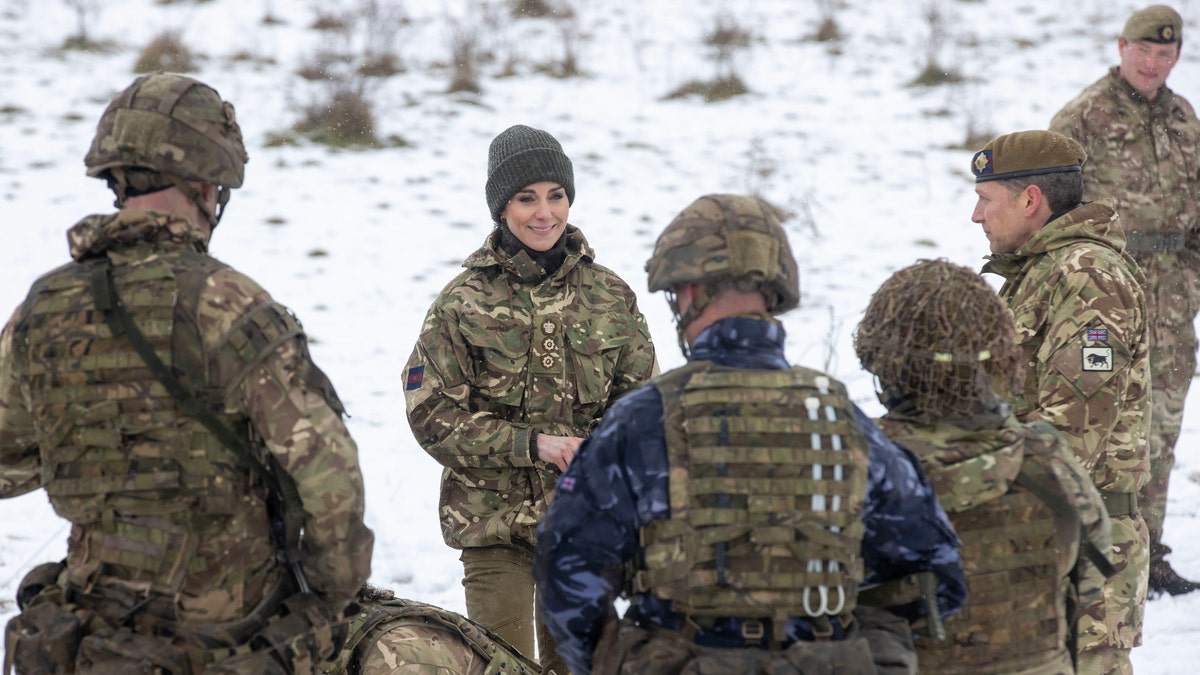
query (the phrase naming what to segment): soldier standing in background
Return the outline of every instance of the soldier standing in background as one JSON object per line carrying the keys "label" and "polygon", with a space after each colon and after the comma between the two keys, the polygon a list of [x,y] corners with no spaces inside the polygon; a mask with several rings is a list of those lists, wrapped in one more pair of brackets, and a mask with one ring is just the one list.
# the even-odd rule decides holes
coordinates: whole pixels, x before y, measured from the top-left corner
{"label": "soldier standing in background", "polygon": [[880,399],[888,411],[878,423],[890,439],[915,451],[964,545],[961,551],[969,589],[965,610],[945,621],[946,641],[916,640],[919,672],[944,675],[1072,675],[1077,609],[1098,599],[1109,564],[1106,556],[1111,547],[1111,528],[1101,497],[1063,438],[1044,420],[1023,424],[1013,416],[1006,397],[1020,380],[1020,355],[1011,314],[989,285],[975,271],[941,260],[920,262],[893,274],[873,296],[855,334],[855,348],[864,368],[877,377]]}
{"label": "soldier standing in background", "polygon": [[[760,200],[742,195],[707,195],[687,206],[664,230],[647,265],[650,291],[666,291],[688,363],[619,400],[559,481],[555,500],[539,527],[536,577],[545,619],[573,673],[664,675],[679,673],[915,673],[910,624],[889,612],[856,603],[861,581],[886,581],[929,570],[929,603],[909,607],[905,619],[929,619],[928,611],[950,615],[964,603],[965,585],[954,533],[915,457],[889,441],[850,400],[843,384],[820,372],[788,364],[783,352],[785,332],[775,317],[799,305],[799,272],[785,233],[773,209]],[[618,625],[613,603],[619,593],[632,603]]]}
{"label": "soldier standing in background", "polygon": [[1158,4],[1131,14],[1117,42],[1121,63],[1055,114],[1049,128],[1080,141],[1090,158],[1083,170],[1085,199],[1112,198],[1126,234],[1126,250],[1139,263],[1146,277],[1145,293],[1151,342],[1152,414],[1150,441],[1150,477],[1139,493],[1139,503],[1149,531],[1150,551],[1149,594],[1187,594],[1200,586],[1178,575],[1166,558],[1171,549],[1162,542],[1170,473],[1175,463],[1175,445],[1181,430],[1186,395],[1196,370],[1197,336],[1193,325],[1200,305],[1200,123],[1190,103],[1164,84],[1179,59],[1182,43],[1182,19],[1174,9]]}
{"label": "soldier standing in background", "polygon": [[567,222],[575,191],[572,163],[556,139],[544,131],[517,124],[501,133],[491,142],[485,193],[494,228],[483,246],[462,263],[467,269],[447,285],[429,310],[405,373],[408,418],[418,443],[443,465],[440,510],[443,537],[448,546],[462,550],[467,615],[532,657],[536,635],[543,669],[567,675],[536,615],[532,572],[536,527],[551,498],[557,477],[567,468],[582,441],[616,399],[657,373],[653,347],[633,291],[615,273],[593,262],[595,255],[580,230]]}
{"label": "soldier standing in background", "polygon": [[231,190],[241,186],[247,159],[233,107],[211,88],[186,76],[156,74],[138,78],[106,108],[85,161],[90,176],[105,179],[116,195],[117,214],[88,216],[67,231],[72,261],[39,278],[0,335],[0,498],[45,488],[55,512],[72,523],[65,563],[43,564],[25,577],[17,597],[23,612],[8,623],[5,661],[24,675],[62,672],[305,673],[338,647],[337,620],[369,574],[374,535],[363,523],[364,495],[356,445],[342,422],[343,408],[329,381],[312,361],[298,320],[256,283],[206,254]]}
{"label": "soldier standing in background", "polygon": [[1149,477],[1148,440],[1150,409],[1149,345],[1142,275],[1136,263],[1124,250],[1124,239],[1117,213],[1106,202],[1082,203],[1081,169],[1087,155],[1076,141],[1051,131],[1025,131],[997,137],[974,155],[971,165],[978,198],[971,220],[982,225],[992,252],[983,270],[1005,277],[1000,294],[1013,314],[1026,377],[1012,398],[1014,415],[1023,423],[1042,419],[1059,429],[1100,492],[1112,522],[1112,559],[1117,573],[1106,582],[1101,599],[1084,608],[1078,631],[1079,673],[1131,673],[1129,651],[1140,643],[1148,569],[1148,534],[1137,503],[1137,492]]}

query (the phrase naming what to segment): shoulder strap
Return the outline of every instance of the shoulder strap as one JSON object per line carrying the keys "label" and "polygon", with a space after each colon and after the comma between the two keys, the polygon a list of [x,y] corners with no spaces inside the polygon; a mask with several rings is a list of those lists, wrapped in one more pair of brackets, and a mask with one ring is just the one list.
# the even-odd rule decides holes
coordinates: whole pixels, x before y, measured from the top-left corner
{"label": "shoulder strap", "polygon": [[[1079,516],[1075,509],[1060,492],[1056,491],[1046,482],[1029,471],[1026,464],[1022,468],[1015,480],[1017,484],[1027,489],[1045,503],[1059,516],[1075,522],[1079,522]],[[1097,548],[1086,535],[1083,524],[1079,523],[1081,552],[1090,560],[1105,577],[1111,578],[1117,571],[1105,554]]]}
{"label": "shoulder strap", "polygon": [[97,309],[105,314],[106,322],[115,337],[125,334],[136,351],[154,375],[186,413],[202,424],[229,450],[254,471],[283,505],[282,523],[273,523],[274,533],[301,592],[310,593],[311,589],[301,567],[298,555],[303,516],[303,509],[294,480],[282,470],[277,461],[270,453],[266,453],[266,463],[255,456],[242,438],[220,420],[176,378],[169,368],[160,358],[130,316],[117,292],[112,276],[111,263],[107,257],[103,257],[91,268],[91,283]]}

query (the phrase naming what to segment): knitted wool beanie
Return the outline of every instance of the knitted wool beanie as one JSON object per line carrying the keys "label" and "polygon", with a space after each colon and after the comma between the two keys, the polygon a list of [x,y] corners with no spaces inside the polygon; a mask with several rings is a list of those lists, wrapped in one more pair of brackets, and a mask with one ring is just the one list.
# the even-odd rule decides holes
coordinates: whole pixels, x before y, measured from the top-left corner
{"label": "knitted wool beanie", "polygon": [[563,151],[559,142],[550,133],[523,125],[515,125],[500,133],[492,142],[489,149],[488,174],[485,191],[488,206],[494,223],[499,223],[501,213],[508,202],[517,192],[529,185],[543,181],[555,182],[564,188],[569,204],[573,203],[575,193],[572,162]]}

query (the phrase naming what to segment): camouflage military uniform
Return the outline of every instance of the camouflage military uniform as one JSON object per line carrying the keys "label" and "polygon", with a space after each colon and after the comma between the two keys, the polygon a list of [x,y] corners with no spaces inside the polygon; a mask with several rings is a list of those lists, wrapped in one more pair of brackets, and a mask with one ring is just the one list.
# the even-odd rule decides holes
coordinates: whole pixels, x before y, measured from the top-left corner
{"label": "camouflage military uniform", "polygon": [[1150,358],[1153,390],[1150,441],[1150,478],[1139,494],[1139,503],[1149,529],[1153,557],[1160,558],[1171,550],[1161,544],[1169,475],[1174,464],[1174,447],[1181,429],[1185,398],[1196,369],[1197,338],[1193,324],[1200,306],[1200,123],[1190,103],[1164,85],[1153,102],[1137,93],[1114,66],[1109,74],[1092,84],[1054,116],[1049,128],[1077,139],[1085,148],[1090,158],[1083,168],[1085,199],[1112,198],[1125,229],[1128,250],[1147,276],[1144,285],[1151,347]]}
{"label": "camouflage military uniform", "polygon": [[[652,568],[651,559],[709,566],[695,577],[712,586],[714,553],[697,538],[682,537],[674,554],[661,538],[642,564],[639,532],[653,524],[661,534],[681,523],[672,517],[682,494],[729,485],[741,507],[721,509],[715,495],[705,495],[715,508],[695,509],[719,522],[721,513],[794,513],[781,505],[793,495],[746,495],[732,478],[725,482],[716,476],[688,478],[669,458],[670,439],[680,433],[681,410],[668,407],[656,387],[647,385],[617,402],[559,480],[556,497],[539,528],[539,546],[535,573],[546,622],[572,672],[676,673],[688,663],[697,672],[814,672],[814,661],[835,672],[876,672],[871,653],[853,622],[833,611],[806,616],[802,599],[783,619],[753,620],[753,606],[733,615],[689,617],[677,604],[638,584],[631,593],[631,606],[617,630],[612,603],[629,582],[651,578],[649,574],[631,574]],[[867,581],[897,578],[923,569],[936,572],[941,610],[948,615],[960,609],[966,594],[956,536],[913,456],[892,443],[861,412],[847,403],[852,412],[827,423],[823,407],[818,425],[826,448],[845,447],[849,464],[853,446],[867,451],[861,523],[846,523],[845,538],[860,537],[860,555],[851,568],[864,565],[874,573]],[[785,381],[793,377],[783,353],[784,330],[767,316],[722,318],[703,330],[692,344],[689,369],[709,368],[719,377],[731,372]],[[822,533],[818,522],[836,525],[843,514],[833,507],[826,513],[807,512],[804,519],[785,518],[760,532],[735,519],[727,529],[708,527],[709,534],[734,536],[728,547],[731,575],[738,574],[734,560],[745,547],[784,555],[771,544],[808,558],[816,550],[834,552],[844,543],[837,531]],[[758,445],[727,448],[731,474],[756,461],[780,462],[782,475],[804,463],[805,477],[850,500],[855,483],[848,468],[840,485],[832,461],[823,480],[816,480],[812,451],[798,444],[773,447],[764,439]],[[748,434],[760,439],[780,436],[752,432],[741,415],[728,415],[729,443]],[[783,392],[752,391],[758,402],[743,406],[766,416]],[[820,572],[832,598],[842,576],[831,567]],[[696,448],[697,455],[719,463],[723,455],[718,447]],[[749,575],[747,581],[780,583],[782,575]],[[791,417],[776,421],[780,430],[801,427]],[[726,400],[700,390],[693,402]],[[793,528],[807,532],[807,537],[791,539]],[[903,642],[912,635],[901,620]],[[668,579],[670,569],[652,567]],[[721,433],[707,433],[719,446]],[[843,446],[832,440],[844,431]],[[738,595],[731,578],[728,595]],[[839,386],[830,379],[830,392]]]}
{"label": "camouflage military uniform", "polygon": [[1149,381],[1148,342],[1141,272],[1123,249],[1124,240],[1115,211],[1103,202],[1083,205],[1053,219],[1012,254],[991,255],[983,271],[1002,275],[1006,280],[1000,292],[1013,314],[1026,365],[1025,385],[1013,398],[1013,411],[1021,421],[1045,420],[1059,429],[1101,493],[1112,519],[1113,561],[1119,573],[1105,584],[1103,598],[1086,608],[1079,625],[1079,651],[1105,646],[1127,650],[1141,644],[1141,630],[1148,571],[1147,532],[1134,496],[1148,478]]}
{"label": "camouflage military uniform", "polygon": [[514,547],[517,558],[533,553],[536,524],[544,513],[560,471],[537,457],[535,434],[585,437],[616,398],[646,381],[656,370],[654,351],[633,291],[611,271],[593,262],[594,254],[580,230],[569,225],[565,233],[566,257],[558,270],[548,276],[523,250],[511,256],[499,245],[500,229],[494,230],[485,245],[466,259],[463,272],[445,288],[428,313],[407,368],[406,398],[410,425],[420,445],[444,466],[439,510],[444,541],[453,548]]}
{"label": "camouflage military uniform", "polygon": [[[1066,675],[1075,673],[1067,643],[1074,644],[1073,611],[1098,599],[1105,578],[1080,550],[1080,528],[1099,552],[1111,549],[1111,529],[1100,495],[1059,434],[1043,421],[1026,426],[997,414],[988,419],[977,415],[967,424],[941,423],[935,426],[909,419],[893,411],[878,422],[889,438],[915,451],[964,545],[961,550],[969,586],[968,603],[962,612],[946,620],[947,641],[917,640],[918,664],[921,672],[982,675]],[[1021,473],[1030,473],[1077,509],[1073,514],[1061,513],[1019,483]]]}
{"label": "camouflage military uniform", "polygon": [[356,447],[341,419],[342,408],[327,379],[311,361],[301,327],[252,280],[207,256],[207,231],[187,219],[129,208],[112,215],[88,217],[69,230],[72,261],[40,278],[0,336],[0,498],[45,487],[56,512],[73,523],[58,596],[84,625],[80,659],[121,659],[130,669],[139,667],[134,655],[107,652],[119,636],[131,641],[150,639],[183,649],[194,670],[222,655],[213,647],[234,646],[262,625],[243,626],[246,616],[268,620],[287,591],[288,572],[275,553],[266,493],[250,469],[195,420],[184,415],[124,336],[113,334],[96,304],[94,271],[107,259],[116,289],[137,326],[180,380],[261,453],[270,453],[294,480],[305,512],[302,563],[328,617],[346,605],[369,574],[373,535],[363,522],[364,498]]}

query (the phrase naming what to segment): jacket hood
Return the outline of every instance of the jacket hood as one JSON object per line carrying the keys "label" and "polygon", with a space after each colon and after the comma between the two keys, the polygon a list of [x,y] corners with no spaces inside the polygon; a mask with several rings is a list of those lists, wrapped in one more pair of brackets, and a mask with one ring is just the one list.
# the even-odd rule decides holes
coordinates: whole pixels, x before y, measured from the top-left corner
{"label": "jacket hood", "polygon": [[164,213],[137,209],[125,209],[113,214],[88,216],[77,223],[68,230],[67,235],[71,257],[77,262],[109,252],[143,244],[173,244],[192,248],[198,252],[206,252],[208,247],[207,239],[202,229],[188,219]]}
{"label": "jacket hood", "polygon": [[999,428],[974,430],[946,424],[931,426],[890,418],[881,419],[881,425],[890,437],[916,453],[945,510],[951,512],[968,510],[1003,495],[1009,490],[1019,474],[1025,458],[1025,439],[1018,421],[1010,414]]}

